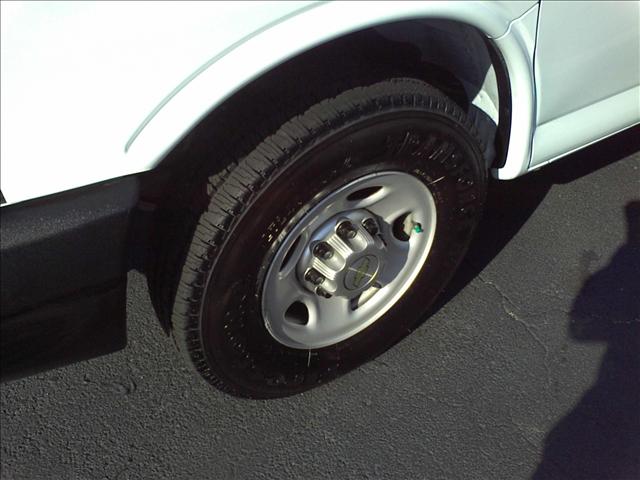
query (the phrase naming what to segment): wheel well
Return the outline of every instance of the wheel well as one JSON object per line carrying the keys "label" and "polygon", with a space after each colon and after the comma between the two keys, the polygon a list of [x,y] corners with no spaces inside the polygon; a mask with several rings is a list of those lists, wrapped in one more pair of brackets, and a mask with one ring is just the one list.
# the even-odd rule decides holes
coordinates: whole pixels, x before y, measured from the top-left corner
{"label": "wheel well", "polygon": [[[189,132],[156,168],[142,177],[141,186],[142,209],[138,209],[140,224],[135,242],[151,254],[135,260],[134,267],[145,272],[149,280],[152,299],[164,329],[169,330],[169,313],[158,299],[164,295],[158,291],[167,287],[162,279],[161,265],[166,264],[166,242],[187,243],[201,213],[207,206],[211,185],[216,185],[235,162],[248,154],[247,145],[256,145],[290,119],[324,99],[333,97],[347,89],[374,83],[394,77],[411,77],[423,80],[442,91],[463,108],[474,122],[486,147],[485,154],[487,166],[500,160],[508,133],[509,91],[506,70],[497,51],[480,31],[465,24],[444,20],[414,20],[388,24],[352,33],[309,50],[281,64],[242,87]],[[168,263],[180,263],[180,258],[171,258]],[[148,238],[140,239],[141,229]]]}
{"label": "wheel well", "polygon": [[[386,79],[392,76],[408,76],[423,80],[441,90],[462,107],[473,119],[487,145],[487,163],[499,164],[505,156],[509,130],[510,98],[508,76],[500,55],[489,39],[473,26],[448,20],[429,19],[397,22],[355,32],[313,48],[281,64],[244,86],[214,110],[185,136],[148,177],[157,180],[145,182],[148,186],[142,194],[154,203],[167,198],[173,188],[187,180],[183,176],[201,178],[220,172],[230,163],[250,152],[237,150],[237,144],[246,144],[247,135],[259,140],[272,133],[285,121],[321,100],[339,94],[341,90]],[[170,183],[161,179],[171,178]]]}

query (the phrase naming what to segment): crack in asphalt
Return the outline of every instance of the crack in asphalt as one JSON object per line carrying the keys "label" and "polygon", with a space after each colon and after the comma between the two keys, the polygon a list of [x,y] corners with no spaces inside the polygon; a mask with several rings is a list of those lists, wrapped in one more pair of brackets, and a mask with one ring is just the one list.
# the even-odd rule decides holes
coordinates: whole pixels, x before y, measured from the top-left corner
{"label": "crack in asphalt", "polygon": [[513,301],[507,296],[497,284],[484,278],[481,273],[478,273],[478,277],[484,284],[493,288],[501,297],[501,306],[504,312],[517,323],[523,326],[529,335],[544,351],[543,362],[546,374],[546,382],[547,390],[551,385],[551,371],[548,363],[549,351],[548,347],[540,338],[534,330],[538,327],[525,321],[517,312],[516,314],[517,307]]}

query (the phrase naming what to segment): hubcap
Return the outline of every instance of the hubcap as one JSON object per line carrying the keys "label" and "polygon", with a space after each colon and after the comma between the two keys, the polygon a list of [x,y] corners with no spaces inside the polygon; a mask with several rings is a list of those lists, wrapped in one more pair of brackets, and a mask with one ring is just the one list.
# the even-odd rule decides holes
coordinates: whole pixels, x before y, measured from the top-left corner
{"label": "hubcap", "polygon": [[436,222],[435,202],[429,190],[421,181],[409,174],[389,171],[362,177],[328,195],[301,219],[284,238],[267,271],[262,292],[262,312],[267,329],[277,341],[289,347],[303,349],[319,348],[340,342],[358,333],[380,317],[395,304],[410,286],[425,262],[435,234]]}

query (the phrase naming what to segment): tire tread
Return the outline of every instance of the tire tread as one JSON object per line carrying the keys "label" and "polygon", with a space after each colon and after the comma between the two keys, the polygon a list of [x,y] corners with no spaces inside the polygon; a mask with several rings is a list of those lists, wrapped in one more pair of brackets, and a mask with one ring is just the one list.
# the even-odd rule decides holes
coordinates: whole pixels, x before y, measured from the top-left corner
{"label": "tire tread", "polygon": [[209,178],[207,184],[208,205],[197,221],[193,236],[188,246],[183,267],[180,272],[174,297],[171,301],[171,331],[179,351],[201,376],[218,389],[237,396],[249,396],[229,382],[207,362],[200,332],[200,316],[208,272],[213,268],[217,255],[233,227],[234,223],[266,181],[285,165],[288,159],[297,152],[310,148],[318,139],[326,134],[357,122],[373,114],[386,113],[414,108],[447,117],[472,136],[484,152],[485,148],[473,124],[459,107],[438,90],[422,81],[410,78],[396,78],[363,87],[356,87],[329,99],[323,100],[285,123],[275,132],[256,145],[248,155],[237,162],[231,162],[222,172]]}

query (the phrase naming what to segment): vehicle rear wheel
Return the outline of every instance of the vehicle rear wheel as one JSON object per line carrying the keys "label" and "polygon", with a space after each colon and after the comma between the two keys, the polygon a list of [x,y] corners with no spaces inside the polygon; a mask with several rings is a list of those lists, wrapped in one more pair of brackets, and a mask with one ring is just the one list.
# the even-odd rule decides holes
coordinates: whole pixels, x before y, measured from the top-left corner
{"label": "vehicle rear wheel", "polygon": [[321,102],[285,123],[237,164],[212,193],[188,247],[173,306],[172,327],[176,343],[205,379],[228,393],[253,398],[279,397],[301,392],[344,373],[383,352],[411,331],[426,313],[461,261],[482,211],[486,187],[486,173],[481,146],[468,119],[455,103],[437,90],[419,80],[400,78],[348,90],[336,97]]}

